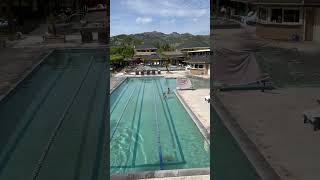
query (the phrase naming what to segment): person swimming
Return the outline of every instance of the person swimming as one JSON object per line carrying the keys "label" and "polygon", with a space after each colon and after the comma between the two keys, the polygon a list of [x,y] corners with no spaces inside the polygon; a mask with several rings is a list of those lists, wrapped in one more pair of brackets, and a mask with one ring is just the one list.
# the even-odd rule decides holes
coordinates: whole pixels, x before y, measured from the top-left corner
{"label": "person swimming", "polygon": [[170,88],[168,88],[167,94],[170,94]]}

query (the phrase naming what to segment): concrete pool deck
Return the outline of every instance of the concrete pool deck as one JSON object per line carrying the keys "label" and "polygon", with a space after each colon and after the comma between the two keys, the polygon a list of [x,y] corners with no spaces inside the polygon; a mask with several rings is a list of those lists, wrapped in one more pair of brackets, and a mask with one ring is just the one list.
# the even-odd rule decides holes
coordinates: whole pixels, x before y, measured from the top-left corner
{"label": "concrete pool deck", "polygon": [[13,87],[13,86],[26,76],[28,74],[32,71],[33,67],[37,65],[44,56],[50,52],[51,51],[47,49],[35,48],[7,48],[9,49],[4,49],[0,50],[1,57],[0,60],[0,99],[2,99]]}
{"label": "concrete pool deck", "polygon": [[183,99],[188,106],[196,116],[205,128],[210,135],[210,104],[204,100],[204,97],[209,95],[210,91],[210,89],[198,89],[196,90],[179,90],[179,94]]}
{"label": "concrete pool deck", "polygon": [[319,179],[318,175],[320,170],[318,163],[320,159],[320,145],[317,143],[320,135],[318,131],[313,131],[311,124],[304,124],[302,115],[303,111],[309,110],[320,106],[316,101],[319,97],[320,88],[305,87],[301,88],[293,88],[286,88],[270,91],[264,93],[259,91],[246,91],[220,92],[218,97],[234,119],[253,142],[267,161],[281,178],[285,180],[298,180],[303,179],[314,180]]}

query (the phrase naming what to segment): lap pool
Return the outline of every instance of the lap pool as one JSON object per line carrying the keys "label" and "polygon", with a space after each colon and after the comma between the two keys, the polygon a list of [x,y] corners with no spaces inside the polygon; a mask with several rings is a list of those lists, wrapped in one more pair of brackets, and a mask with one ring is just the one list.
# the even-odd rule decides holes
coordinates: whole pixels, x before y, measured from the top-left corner
{"label": "lap pool", "polygon": [[166,97],[162,95],[170,86],[171,92],[175,87],[175,79],[166,79],[163,77],[144,77],[142,78],[128,78],[116,89],[112,93],[110,99],[110,112],[111,116],[110,123],[110,166],[111,174],[156,170],[184,169],[191,168],[202,168],[210,166],[209,148],[208,144],[187,112],[176,96],[173,92]]}
{"label": "lap pool", "polygon": [[0,179],[7,180],[37,179],[42,180],[73,179],[107,179],[104,157],[105,131],[106,119],[105,114],[108,101],[106,92],[110,92],[107,85],[106,56],[104,50],[67,50],[65,51],[56,51],[46,58],[30,76],[21,83],[18,86],[7,98],[0,102]]}

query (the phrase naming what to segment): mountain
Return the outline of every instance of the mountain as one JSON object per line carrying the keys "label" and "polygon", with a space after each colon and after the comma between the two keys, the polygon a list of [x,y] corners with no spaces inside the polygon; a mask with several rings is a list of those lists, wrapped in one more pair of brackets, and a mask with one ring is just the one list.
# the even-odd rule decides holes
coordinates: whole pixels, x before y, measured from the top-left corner
{"label": "mountain", "polygon": [[167,34],[160,32],[155,31],[151,32],[147,32],[136,34],[124,35],[124,34],[111,37],[110,38],[110,45],[112,46],[116,46],[121,44],[124,43],[132,45],[147,44],[154,45],[158,43],[163,44],[168,44],[175,47],[183,47],[191,45],[198,46],[210,46],[210,36],[208,35],[193,35],[189,33],[186,33],[180,34],[176,32],[170,33],[171,34]]}

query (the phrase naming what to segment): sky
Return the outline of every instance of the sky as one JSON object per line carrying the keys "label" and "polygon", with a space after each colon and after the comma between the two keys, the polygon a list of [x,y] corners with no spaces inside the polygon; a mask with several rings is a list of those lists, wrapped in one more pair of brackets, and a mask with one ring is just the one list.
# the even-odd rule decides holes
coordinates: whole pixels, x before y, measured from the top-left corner
{"label": "sky", "polygon": [[111,36],[122,34],[131,34],[155,31],[166,33],[178,32],[179,33],[189,33],[199,35],[208,35],[210,30],[210,0],[110,0],[110,24]]}

